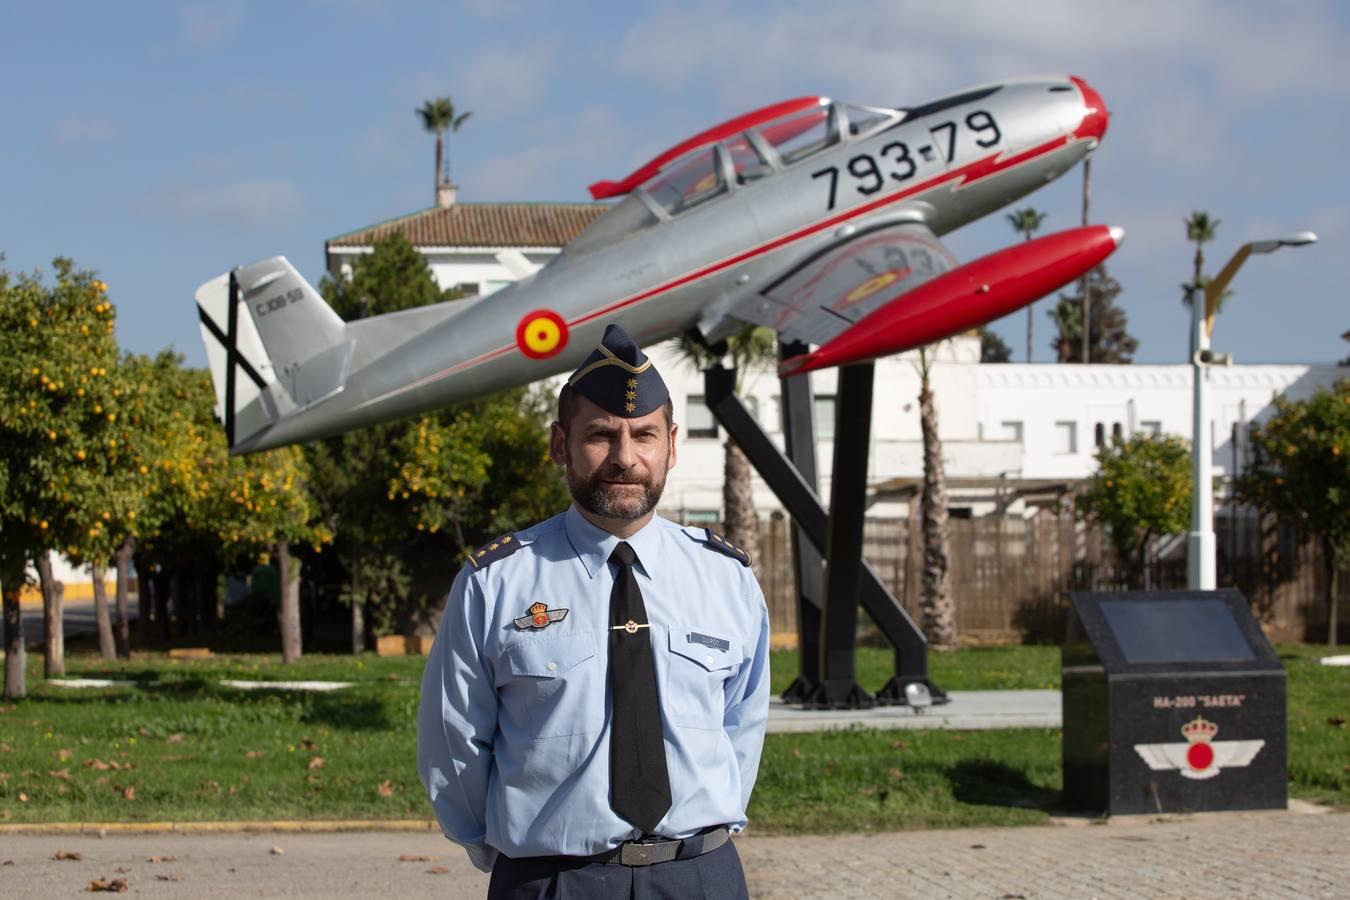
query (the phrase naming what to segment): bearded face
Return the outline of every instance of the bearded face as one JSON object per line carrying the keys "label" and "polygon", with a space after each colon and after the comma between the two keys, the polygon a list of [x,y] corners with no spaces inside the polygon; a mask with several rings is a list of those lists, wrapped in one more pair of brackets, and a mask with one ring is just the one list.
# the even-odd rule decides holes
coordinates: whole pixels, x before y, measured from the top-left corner
{"label": "bearded face", "polygon": [[666,480],[665,468],[660,469],[659,473],[645,472],[636,466],[625,469],[610,465],[585,476],[569,463],[565,468],[565,478],[570,494],[579,507],[600,517],[623,520],[639,519],[654,510],[662,494]]}
{"label": "bearded face", "polygon": [[583,397],[578,399],[578,407],[567,427],[555,422],[551,432],[550,455],[553,461],[563,467],[567,486],[578,508],[592,517],[618,523],[643,519],[653,512],[664,490],[668,471],[674,464],[675,427],[670,423],[666,410],[659,409],[643,417],[627,418],[613,415]]}

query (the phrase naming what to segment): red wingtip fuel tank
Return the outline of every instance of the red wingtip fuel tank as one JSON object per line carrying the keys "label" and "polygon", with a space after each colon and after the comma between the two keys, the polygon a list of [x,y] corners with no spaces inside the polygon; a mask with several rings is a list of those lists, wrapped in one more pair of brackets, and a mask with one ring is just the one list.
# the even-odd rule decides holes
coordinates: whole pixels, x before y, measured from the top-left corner
{"label": "red wingtip fuel tank", "polygon": [[958,267],[903,294],[864,317],[816,351],[785,360],[780,367],[780,375],[794,375],[818,369],[866,361],[908,350],[975,328],[1025,306],[1067,284],[1097,266],[1122,243],[1123,229],[1105,226],[1088,226],[1060,232],[1009,247]]}

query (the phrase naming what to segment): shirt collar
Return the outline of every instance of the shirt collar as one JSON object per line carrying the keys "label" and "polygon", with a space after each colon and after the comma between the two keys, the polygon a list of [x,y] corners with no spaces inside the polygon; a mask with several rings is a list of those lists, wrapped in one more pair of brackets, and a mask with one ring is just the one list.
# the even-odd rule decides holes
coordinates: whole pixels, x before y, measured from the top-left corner
{"label": "shirt collar", "polygon": [[[589,522],[573,504],[567,511],[564,517],[565,531],[579,559],[592,579],[604,568],[614,548],[622,539]],[[656,564],[657,555],[658,529],[657,517],[653,516],[647,525],[626,540],[635,552],[637,558],[635,569],[649,579],[653,576],[649,566]]]}

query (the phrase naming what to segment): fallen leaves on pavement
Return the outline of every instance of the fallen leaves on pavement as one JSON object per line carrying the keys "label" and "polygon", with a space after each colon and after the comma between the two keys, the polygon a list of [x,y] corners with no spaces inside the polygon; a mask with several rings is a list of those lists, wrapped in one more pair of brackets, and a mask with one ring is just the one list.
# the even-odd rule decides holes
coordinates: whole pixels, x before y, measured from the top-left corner
{"label": "fallen leaves on pavement", "polygon": [[176,856],[166,856],[156,855],[154,856],[150,856],[146,858],[146,863],[156,864],[176,861]]}
{"label": "fallen leaves on pavement", "polygon": [[284,855],[285,851],[284,849],[278,846],[273,846],[270,851],[271,855]]}
{"label": "fallen leaves on pavement", "polygon": [[431,857],[422,855],[402,854],[399,858],[399,862],[431,862]]}
{"label": "fallen leaves on pavement", "polygon": [[155,878],[160,881],[178,882],[183,880],[183,876],[176,874],[156,874]]}
{"label": "fallen leaves on pavement", "polygon": [[426,873],[436,875],[448,874],[451,870],[443,866],[435,866],[426,870]]}
{"label": "fallen leaves on pavement", "polygon": [[88,883],[86,888],[86,892],[124,892],[128,890],[128,884],[125,879],[115,878],[110,881],[105,879],[97,879]]}
{"label": "fallen leaves on pavement", "polygon": [[82,861],[82,853],[69,851],[60,848],[50,859],[60,861],[64,860],[75,861]]}

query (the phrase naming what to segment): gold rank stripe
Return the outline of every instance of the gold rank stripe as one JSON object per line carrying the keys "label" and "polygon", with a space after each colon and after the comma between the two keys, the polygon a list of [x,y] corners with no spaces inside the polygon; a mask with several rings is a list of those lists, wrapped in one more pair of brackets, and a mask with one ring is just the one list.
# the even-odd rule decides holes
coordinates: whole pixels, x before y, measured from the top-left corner
{"label": "gold rank stripe", "polygon": [[573,386],[587,375],[599,368],[612,365],[617,366],[632,374],[640,374],[653,366],[650,358],[644,363],[639,366],[634,366],[623,361],[614,356],[612,352],[602,345],[596,347],[606,358],[597,361],[585,367],[569,378],[568,384]]}

